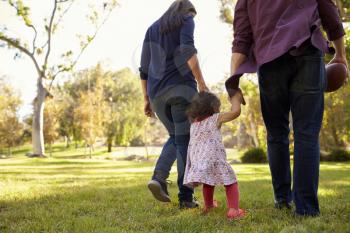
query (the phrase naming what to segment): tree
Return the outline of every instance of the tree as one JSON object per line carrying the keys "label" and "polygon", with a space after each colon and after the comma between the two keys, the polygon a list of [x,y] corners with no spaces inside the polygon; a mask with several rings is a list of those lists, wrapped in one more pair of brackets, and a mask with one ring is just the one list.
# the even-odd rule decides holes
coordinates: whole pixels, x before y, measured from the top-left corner
{"label": "tree", "polygon": [[[220,16],[223,21],[227,23],[232,24],[233,20],[233,10],[237,0],[219,0],[221,4],[220,12]],[[348,22],[350,19],[350,0],[332,0],[337,6],[339,10],[340,15],[342,18],[344,22]]]}
{"label": "tree", "polygon": [[240,118],[240,122],[245,124],[248,134],[252,137],[253,141],[254,147],[261,147],[266,144],[266,133],[262,116],[261,111],[260,102],[260,98],[258,85],[253,82],[249,80],[243,80],[241,86],[241,87],[244,92],[247,105],[243,108],[242,115]]}
{"label": "tree", "polygon": [[45,142],[49,145],[50,157],[52,157],[52,144],[58,139],[59,135],[58,128],[59,130],[59,121],[60,117],[59,116],[61,112],[60,106],[51,98],[46,101],[46,107],[44,113],[44,136]]}
{"label": "tree", "polygon": [[[89,71],[84,72],[88,77],[88,92],[80,92],[77,107],[74,111],[75,119],[81,130],[82,137],[86,143],[89,147],[89,155],[91,159],[92,154],[92,150],[97,138],[103,136],[103,126],[105,121],[105,117],[106,107],[104,99],[104,93],[102,81],[102,71],[99,65],[96,69]],[[95,86],[91,87],[90,79],[95,80]]]}
{"label": "tree", "polygon": [[[94,138],[105,138],[108,151],[111,152],[113,145],[124,146],[128,146],[135,142],[139,145],[143,144],[144,130],[146,119],[143,113],[143,105],[142,96],[139,79],[130,69],[126,69],[116,72],[103,70],[101,63],[96,66],[74,74],[72,78],[62,85],[58,86],[56,93],[60,93],[57,98],[66,107],[61,107],[64,109],[60,115],[60,135],[74,138],[77,136],[87,142],[90,133],[85,130],[89,128],[90,116],[92,123],[92,135],[99,135]],[[101,118],[95,114],[101,112]],[[153,133],[157,133],[155,129]],[[103,132],[100,131],[101,127]],[[95,119],[96,117],[100,120]]]}
{"label": "tree", "polygon": [[19,144],[21,141],[23,133],[23,124],[19,120],[18,114],[18,110],[22,102],[21,101],[18,93],[15,92],[11,86],[6,83],[3,79],[0,79],[0,146],[4,146],[4,147],[8,148],[8,155],[11,156],[11,148]]}
{"label": "tree", "polygon": [[230,24],[232,24],[233,20],[233,12],[234,6],[237,0],[220,0],[221,5],[220,12],[220,17],[223,22]]}
{"label": "tree", "polygon": [[146,120],[143,114],[142,95],[138,77],[128,69],[125,69],[118,72],[112,73],[110,77],[109,82],[105,81],[105,97],[110,103],[110,114],[107,118],[105,127],[108,147],[109,150],[113,141],[118,145],[123,146],[129,146],[132,139],[143,136],[144,132],[144,124]]}
{"label": "tree", "polygon": [[[34,35],[29,44],[25,38],[20,38],[10,35],[10,30],[4,25],[0,25],[0,41],[4,42],[9,48],[15,49],[29,58],[33,63],[38,75],[37,82],[37,93],[33,103],[33,117],[32,134],[33,154],[36,156],[44,156],[45,152],[44,145],[44,136],[43,132],[45,99],[50,95],[50,91],[52,84],[56,77],[62,73],[71,71],[76,65],[83,53],[92,42],[117,5],[116,0],[103,1],[99,7],[91,7],[91,13],[87,14],[89,19],[94,28],[94,32],[84,37],[80,36],[81,39],[80,48],[75,57],[73,50],[62,51],[61,59],[61,63],[53,63],[50,59],[53,50],[53,46],[61,41],[54,42],[53,37],[61,26],[65,15],[69,11],[76,0],[51,0],[52,4],[52,9],[49,18],[44,18],[41,25],[34,25],[30,13],[30,7],[21,0],[8,0],[2,2],[14,10],[18,18],[22,21],[25,27],[31,29]],[[46,41],[44,45],[39,45],[38,40],[38,35],[41,35],[39,28],[44,28],[43,34],[45,34]],[[50,81],[50,85],[46,86],[44,81]],[[104,15],[100,19],[100,14]]]}
{"label": "tree", "polygon": [[350,1],[348,0],[333,0],[333,1],[337,6],[339,10],[339,12],[344,22],[349,22],[350,18]]}

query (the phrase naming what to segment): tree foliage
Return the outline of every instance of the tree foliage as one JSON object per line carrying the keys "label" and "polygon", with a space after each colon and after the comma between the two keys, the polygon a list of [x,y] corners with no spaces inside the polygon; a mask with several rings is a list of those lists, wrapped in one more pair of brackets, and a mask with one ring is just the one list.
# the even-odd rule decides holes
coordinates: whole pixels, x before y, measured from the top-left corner
{"label": "tree foliage", "polygon": [[95,67],[76,73],[73,78],[62,85],[57,87],[60,93],[57,98],[57,102],[61,105],[60,124],[59,131],[61,135],[67,138],[73,138],[77,141],[83,140],[89,145],[93,145],[97,139],[101,139],[105,140],[110,152],[113,145],[124,146],[128,146],[134,141],[142,141],[143,131],[146,120],[143,114],[142,107],[142,95],[139,82],[139,78],[128,69],[115,72],[103,70],[102,66],[99,64]]}
{"label": "tree foliage", "polygon": [[[50,90],[54,81],[59,74],[66,72],[71,72],[84,52],[93,41],[102,27],[108,19],[117,5],[117,0],[107,0],[102,2],[96,1],[83,1],[90,6],[90,12],[86,15],[93,28],[92,32],[85,35],[79,35],[80,45],[79,50],[75,51],[69,49],[66,51],[57,51],[58,44],[66,41],[52,39],[63,24],[63,19],[77,0],[51,0],[52,9],[45,9],[49,16],[42,19],[38,24],[34,25],[30,12],[31,8],[31,3],[26,1],[18,0],[3,0],[0,4],[14,10],[17,16],[23,23],[24,29],[31,29],[33,32],[33,37],[29,39],[19,35],[13,35],[7,25],[0,24],[0,42],[4,42],[7,47],[16,50],[16,58],[21,54],[26,55],[32,62],[37,72],[37,95],[33,103],[33,121],[32,131],[33,153],[36,156],[43,156],[45,151],[44,148],[44,121],[44,109],[46,97],[50,96]],[[54,52],[62,55],[57,59],[51,59]],[[45,43],[41,44],[39,41],[43,36]]]}
{"label": "tree foliage", "polygon": [[[238,0],[219,0],[221,5],[220,12],[220,16],[224,23],[232,24],[233,20],[234,12],[234,7],[237,1]],[[349,22],[350,20],[350,0],[331,0],[335,3],[339,10],[340,15],[344,22]]]}
{"label": "tree foliage", "polygon": [[0,79],[0,147],[4,147],[8,149],[10,156],[11,152],[11,148],[20,144],[22,139],[23,133],[23,124],[19,121],[18,111],[21,104],[22,103],[19,94],[8,84],[3,80],[5,79]]}

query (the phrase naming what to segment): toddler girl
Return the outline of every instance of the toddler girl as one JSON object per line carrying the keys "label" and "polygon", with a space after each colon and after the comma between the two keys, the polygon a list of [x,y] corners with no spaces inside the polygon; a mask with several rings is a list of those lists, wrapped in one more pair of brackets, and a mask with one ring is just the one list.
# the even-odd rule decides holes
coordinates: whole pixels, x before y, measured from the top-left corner
{"label": "toddler girl", "polygon": [[239,194],[237,180],[235,173],[231,167],[227,162],[225,148],[223,144],[220,129],[222,124],[233,120],[239,116],[241,111],[241,104],[244,100],[240,90],[231,99],[232,106],[230,112],[220,113],[220,100],[214,94],[206,92],[199,93],[192,102],[187,112],[192,123],[190,131],[190,140],[188,150],[187,162],[184,179],[184,184],[189,187],[195,187],[203,184],[203,194],[205,206],[203,211],[206,213],[217,206],[217,202],[213,199],[215,186],[220,185],[224,185],[226,190],[226,194],[228,209],[227,217],[231,220],[244,217],[246,212],[239,208]]}

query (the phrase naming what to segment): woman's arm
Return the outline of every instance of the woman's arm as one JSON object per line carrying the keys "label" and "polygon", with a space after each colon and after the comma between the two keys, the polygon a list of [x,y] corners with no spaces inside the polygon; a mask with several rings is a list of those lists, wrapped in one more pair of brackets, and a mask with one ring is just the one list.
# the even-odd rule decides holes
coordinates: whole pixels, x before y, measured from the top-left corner
{"label": "woman's arm", "polygon": [[191,70],[197,82],[199,91],[201,92],[205,91],[209,91],[208,87],[207,87],[201,71],[198,59],[196,54],[194,54],[188,61],[187,63]]}
{"label": "woman's arm", "polygon": [[197,55],[197,51],[194,44],[194,33],[195,25],[194,20],[192,16],[188,16],[184,21],[184,23],[182,26],[180,36],[180,47],[182,55],[185,61],[187,61],[187,64],[195,78],[198,84],[199,91],[208,91],[208,87],[206,85],[199,63]]}
{"label": "woman's arm", "polygon": [[151,106],[148,94],[147,93],[147,80],[141,79],[141,85],[143,94],[144,102],[144,114],[148,117],[154,117],[154,113],[151,107]]}
{"label": "woman's arm", "polygon": [[144,112],[147,117],[153,117],[154,115],[153,111],[152,111],[150,102],[147,90],[148,70],[149,66],[151,53],[150,52],[150,47],[148,36],[148,31],[147,31],[143,44],[142,52],[141,57],[141,65],[139,69],[140,73],[141,82],[141,86],[144,100]]}

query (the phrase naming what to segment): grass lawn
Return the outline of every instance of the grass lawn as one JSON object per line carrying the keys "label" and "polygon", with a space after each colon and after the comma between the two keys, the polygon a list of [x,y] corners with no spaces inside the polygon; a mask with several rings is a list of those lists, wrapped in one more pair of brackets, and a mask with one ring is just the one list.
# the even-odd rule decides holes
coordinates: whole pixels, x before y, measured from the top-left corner
{"label": "grass lawn", "polygon": [[[319,192],[322,215],[317,218],[299,219],[293,218],[291,212],[274,210],[272,203],[273,198],[268,165],[234,165],[240,183],[241,199],[241,206],[249,211],[248,217],[240,221],[228,222],[225,217],[226,211],[224,188],[217,188],[216,197],[221,204],[219,208],[207,216],[202,216],[199,210],[179,210],[177,206],[177,199],[176,174],[172,172],[171,179],[175,183],[169,187],[173,203],[167,204],[156,202],[147,190],[146,185],[152,173],[154,162],[142,163],[93,159],[77,159],[72,155],[61,152],[64,156],[59,157],[60,151],[56,151],[52,159],[30,159],[17,155],[10,159],[0,160],[0,232],[46,232],[99,232],[219,232],[316,232],[337,232],[341,233],[350,232],[350,163],[341,164],[329,163],[321,165],[321,180]],[[200,189],[196,196],[202,201]]]}

